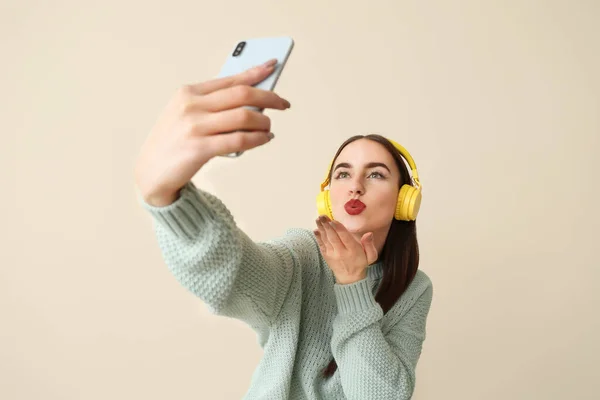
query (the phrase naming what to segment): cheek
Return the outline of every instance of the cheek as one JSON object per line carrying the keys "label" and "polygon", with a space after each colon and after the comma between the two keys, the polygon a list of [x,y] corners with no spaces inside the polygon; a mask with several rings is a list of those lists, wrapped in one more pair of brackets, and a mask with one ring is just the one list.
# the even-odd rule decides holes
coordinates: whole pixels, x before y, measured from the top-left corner
{"label": "cheek", "polygon": [[379,204],[380,206],[376,212],[383,217],[388,218],[393,218],[395,211],[398,196],[398,192],[395,190],[386,189],[376,193],[376,194],[371,201],[375,204]]}
{"label": "cheek", "polygon": [[329,188],[330,194],[330,199],[333,207],[337,206],[340,203],[342,203],[342,206],[344,201],[347,196],[347,190],[343,189],[343,185],[338,184]]}
{"label": "cheek", "polygon": [[387,189],[384,194],[383,192],[382,194],[381,201],[390,204],[394,209],[397,202],[398,196],[398,191],[394,189]]}

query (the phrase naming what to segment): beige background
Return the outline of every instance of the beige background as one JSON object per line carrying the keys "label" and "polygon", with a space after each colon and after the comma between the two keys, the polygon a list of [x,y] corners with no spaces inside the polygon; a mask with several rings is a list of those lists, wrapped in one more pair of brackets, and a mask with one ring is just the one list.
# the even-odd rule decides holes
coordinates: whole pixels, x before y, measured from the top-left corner
{"label": "beige background", "polygon": [[339,1],[108,1],[100,2],[3,0],[0,4],[0,73],[2,249],[0,253],[0,399],[240,399],[262,354],[252,330],[236,321],[214,317],[173,279],[160,258],[148,216],[137,204],[132,175],[134,158],[160,110],[180,85],[214,77],[236,40],[254,36],[292,35],[297,44],[276,90],[292,102],[291,110],[271,113],[276,140],[236,160],[214,159],[193,181],[223,198],[244,230],[257,240],[279,235],[290,226],[312,227],[315,214],[314,199],[329,159],[345,137],[374,131],[397,139],[414,154],[424,186],[424,200],[418,226],[423,268],[431,277],[436,288],[422,357],[418,367],[415,399],[597,399],[600,353],[598,245],[600,222],[598,209],[600,110],[600,3],[593,1],[383,1],[375,3]]}

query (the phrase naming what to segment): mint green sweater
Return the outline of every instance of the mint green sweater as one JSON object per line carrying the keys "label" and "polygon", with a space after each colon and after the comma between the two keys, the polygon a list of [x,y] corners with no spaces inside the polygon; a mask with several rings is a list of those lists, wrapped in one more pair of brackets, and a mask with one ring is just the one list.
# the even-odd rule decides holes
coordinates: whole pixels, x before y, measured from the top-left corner
{"label": "mint green sweater", "polygon": [[[231,214],[219,199],[190,182],[180,191],[180,198],[166,207],[155,207],[139,200],[152,216],[155,233],[166,265],[180,284],[204,302],[212,314],[241,320],[256,332],[263,356],[252,376],[250,387],[244,398],[248,400],[316,399],[411,399],[415,384],[415,370],[425,337],[427,317],[432,297],[432,284],[426,274],[419,270],[414,280],[396,303],[385,315],[374,297],[382,276],[382,266],[379,262],[369,267],[367,279],[346,285],[337,284],[333,274],[322,257],[311,229],[290,229],[282,237],[264,242],[255,242],[237,227]],[[333,356],[339,367],[332,377],[325,379],[321,373]]]}

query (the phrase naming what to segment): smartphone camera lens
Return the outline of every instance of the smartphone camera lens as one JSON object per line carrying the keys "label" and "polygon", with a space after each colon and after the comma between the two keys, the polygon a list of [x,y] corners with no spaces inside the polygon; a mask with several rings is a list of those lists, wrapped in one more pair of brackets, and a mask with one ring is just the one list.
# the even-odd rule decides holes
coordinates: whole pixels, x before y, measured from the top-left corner
{"label": "smartphone camera lens", "polygon": [[239,55],[243,50],[246,44],[246,42],[240,42],[236,47],[233,53],[233,55],[234,57]]}

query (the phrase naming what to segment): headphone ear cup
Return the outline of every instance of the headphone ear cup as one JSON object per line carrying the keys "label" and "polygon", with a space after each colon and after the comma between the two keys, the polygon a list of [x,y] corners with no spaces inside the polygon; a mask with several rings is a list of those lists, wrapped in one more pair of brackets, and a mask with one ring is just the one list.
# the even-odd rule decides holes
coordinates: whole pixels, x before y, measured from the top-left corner
{"label": "headphone ear cup", "polygon": [[420,206],[422,197],[420,190],[410,185],[405,184],[400,189],[396,206],[395,219],[405,221],[412,221],[416,219]]}
{"label": "headphone ear cup", "polygon": [[319,215],[325,215],[332,220],[334,219],[333,217],[330,200],[329,190],[324,190],[318,194],[317,199],[317,207]]}

